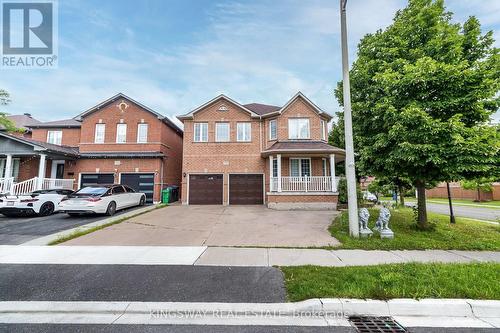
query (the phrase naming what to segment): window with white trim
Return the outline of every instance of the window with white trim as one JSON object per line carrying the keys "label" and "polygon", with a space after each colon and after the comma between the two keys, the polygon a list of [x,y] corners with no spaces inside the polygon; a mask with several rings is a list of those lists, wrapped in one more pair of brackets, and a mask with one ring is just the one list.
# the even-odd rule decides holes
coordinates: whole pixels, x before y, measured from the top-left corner
{"label": "window with white trim", "polygon": [[194,123],[194,142],[208,142],[208,123]]}
{"label": "window with white trim", "polygon": [[273,159],[272,168],[272,177],[278,177],[278,163],[277,159]]}
{"label": "window with white trim", "polygon": [[321,120],[321,138],[322,140],[326,140],[326,131],[327,133],[326,126],[326,122],[323,120]]}
{"label": "window with white trim", "polygon": [[310,134],[309,119],[307,118],[292,118],[288,120],[289,139],[308,139],[310,138]]}
{"label": "window with white trim", "polygon": [[58,130],[54,131],[48,131],[47,134],[47,143],[49,143],[57,145],[61,145],[62,143],[62,131]]}
{"label": "window with white trim", "polygon": [[276,140],[277,138],[277,120],[275,119],[269,121],[269,139],[272,140]]}
{"label": "window with white trim", "polygon": [[116,137],[116,143],[126,143],[127,125],[128,124],[119,123],[121,124],[117,124]]}
{"label": "window with white trim", "polygon": [[323,176],[329,176],[329,169],[327,163],[327,159],[323,158],[322,161]]}
{"label": "window with white trim", "polygon": [[147,143],[148,137],[148,124],[144,123],[140,123],[139,125],[138,123],[137,136],[137,143]]}
{"label": "window with white trim", "polygon": [[105,137],[105,124],[99,123],[95,125],[95,143],[104,143]]}
{"label": "window with white trim", "polygon": [[311,159],[309,158],[291,158],[290,161],[290,175],[293,177],[303,177],[307,176],[310,177],[311,175]]}
{"label": "window with white trim", "polygon": [[251,141],[251,123],[247,122],[243,123],[237,123],[237,141],[243,142],[247,142]]}
{"label": "window with white trim", "polygon": [[230,141],[230,124],[228,123],[216,123],[216,129],[215,127],[216,133],[216,142],[226,142]]}

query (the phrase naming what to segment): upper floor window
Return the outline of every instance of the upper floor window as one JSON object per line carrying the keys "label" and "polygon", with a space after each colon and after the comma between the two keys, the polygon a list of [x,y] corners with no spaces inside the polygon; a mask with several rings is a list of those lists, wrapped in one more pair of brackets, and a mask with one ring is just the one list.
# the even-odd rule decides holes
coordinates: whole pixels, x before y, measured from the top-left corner
{"label": "upper floor window", "polygon": [[322,119],[320,124],[321,126],[321,138],[322,140],[326,140],[326,131],[327,133],[326,125],[326,121],[323,120]]}
{"label": "upper floor window", "polygon": [[275,119],[271,120],[270,119],[269,126],[269,139],[272,140],[276,140],[277,138],[277,120]]}
{"label": "upper floor window", "polygon": [[194,126],[194,142],[207,142],[208,140],[208,123],[195,123]]}
{"label": "upper floor window", "polygon": [[116,139],[116,143],[125,143],[126,141],[127,128],[127,124],[117,124]]}
{"label": "upper floor window", "polygon": [[237,123],[237,141],[246,142],[251,141],[251,123],[247,122],[243,123]]}
{"label": "upper floor window", "polygon": [[219,142],[226,142],[230,141],[230,124],[228,123],[216,123],[216,141]]}
{"label": "upper floor window", "polygon": [[95,143],[104,143],[105,137],[105,124],[104,124],[98,123],[100,124],[96,124],[95,129]]}
{"label": "upper floor window", "polygon": [[57,145],[61,145],[62,143],[62,131],[58,130],[56,131],[48,131],[47,134],[47,143],[55,144]]}
{"label": "upper floor window", "polygon": [[138,124],[137,137],[137,143],[145,143],[147,142],[148,134],[148,124],[143,123],[139,123],[141,124]]}
{"label": "upper floor window", "polygon": [[310,138],[310,134],[309,119],[307,118],[291,118],[293,119],[289,119],[288,123],[289,129],[289,139],[308,139]]}

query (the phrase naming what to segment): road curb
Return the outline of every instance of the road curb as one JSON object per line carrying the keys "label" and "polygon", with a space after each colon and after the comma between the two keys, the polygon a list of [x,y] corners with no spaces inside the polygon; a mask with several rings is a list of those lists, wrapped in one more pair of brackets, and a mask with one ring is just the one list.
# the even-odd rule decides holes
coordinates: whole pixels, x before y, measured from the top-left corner
{"label": "road curb", "polygon": [[323,299],[311,299],[294,303],[215,303],[161,302],[21,302],[12,301],[0,302],[0,323],[41,323],[132,324],[182,324],[205,325],[285,325],[308,326],[350,326],[347,317],[355,315],[388,316],[401,319],[408,326],[423,322],[438,328],[445,324],[451,327],[477,327],[498,328],[500,320],[500,301],[490,300],[446,299],[395,299],[387,301],[351,299],[327,298]]}
{"label": "road curb", "polygon": [[37,238],[21,244],[19,245],[24,246],[47,245],[51,242],[70,235],[78,231],[82,231],[110,223],[114,221],[120,220],[126,218],[130,218],[136,215],[142,214],[153,210],[157,209],[157,205],[151,205],[153,206],[148,206],[138,209],[116,216],[114,216],[97,221],[86,224],[70,229],[65,230],[52,234]]}

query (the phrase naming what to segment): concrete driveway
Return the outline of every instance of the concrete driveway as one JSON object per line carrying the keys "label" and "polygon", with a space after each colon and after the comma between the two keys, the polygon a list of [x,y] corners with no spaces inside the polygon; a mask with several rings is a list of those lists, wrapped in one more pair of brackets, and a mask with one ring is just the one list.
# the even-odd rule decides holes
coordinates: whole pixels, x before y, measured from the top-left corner
{"label": "concrete driveway", "polygon": [[340,244],[335,238],[331,237],[327,229],[331,222],[338,212],[330,211],[276,211],[260,206],[188,206],[174,205],[133,218],[124,222],[69,241],[62,245],[141,245],[174,246],[244,246],[289,247],[334,246]]}

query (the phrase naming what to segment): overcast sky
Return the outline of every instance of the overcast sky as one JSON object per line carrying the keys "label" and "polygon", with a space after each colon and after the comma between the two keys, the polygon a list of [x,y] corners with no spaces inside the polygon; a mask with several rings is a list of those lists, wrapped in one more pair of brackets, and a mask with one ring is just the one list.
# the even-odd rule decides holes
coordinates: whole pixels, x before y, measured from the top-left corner
{"label": "overcast sky", "polygon": [[[223,93],[242,103],[258,102],[268,104],[282,105],[299,90],[304,93],[327,112],[334,113],[339,108],[332,91],[341,77],[341,63],[338,0],[288,1],[204,1],[194,0],[122,1],[59,0],[59,68],[50,70],[0,70],[0,87],[10,92],[13,103],[0,109],[12,114],[27,112],[43,121],[72,117],[117,93],[122,92],[169,117],[188,112],[219,94]],[[389,25],[396,11],[406,5],[405,0],[348,0],[348,26],[351,62],[355,58],[357,42],[363,35]],[[462,22],[471,14],[480,18],[484,31],[493,29],[497,47],[500,46],[500,0],[446,0],[447,8],[454,13],[454,20]]]}

